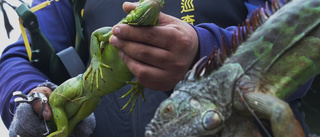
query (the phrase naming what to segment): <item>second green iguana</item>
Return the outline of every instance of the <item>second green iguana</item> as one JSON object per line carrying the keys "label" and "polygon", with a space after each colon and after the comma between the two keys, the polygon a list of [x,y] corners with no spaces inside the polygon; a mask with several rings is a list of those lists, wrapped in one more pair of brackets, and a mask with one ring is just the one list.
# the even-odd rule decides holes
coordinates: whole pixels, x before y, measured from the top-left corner
{"label": "second green iguana", "polygon": [[[236,52],[222,64],[220,60],[230,53],[225,50],[213,52],[206,63],[205,67],[201,67],[197,73],[192,72],[186,75],[186,79],[179,84],[169,98],[163,101],[157,110],[155,116],[148,125],[145,133],[146,137],[193,137],[197,136],[232,137],[258,137],[262,135],[253,123],[253,119],[261,122],[260,118],[266,120],[270,127],[275,137],[292,137],[305,136],[300,124],[296,120],[290,107],[284,100],[302,85],[315,76],[320,73],[320,0],[293,0],[285,5],[273,15],[261,26],[251,34],[250,38],[240,45]],[[259,22],[263,20],[263,14],[257,14],[259,18],[253,18]],[[280,7],[279,0],[275,0],[272,4]],[[251,26],[245,28],[248,33]],[[236,37],[241,37],[240,32]]]}
{"label": "second green iguana", "polygon": [[[58,130],[49,135],[49,137],[55,136],[60,137],[66,137],[72,132],[77,123],[91,114],[98,105],[102,96],[115,91],[128,84],[134,84],[134,87],[125,95],[132,94],[131,98],[124,107],[126,107],[132,100],[135,96],[135,100],[131,109],[133,108],[137,97],[141,94],[143,97],[143,87],[136,82],[130,82],[134,77],[134,76],[120,58],[118,54],[119,50],[109,44],[109,39],[112,34],[111,27],[105,27],[94,31],[91,37],[90,47],[91,63],[86,72],[68,80],[60,85],[58,88],[53,91],[49,99],[49,103],[52,110],[54,122]],[[164,3],[164,0],[140,0],[140,1],[136,8],[129,13],[126,17],[119,22],[119,24],[139,25],[158,25],[158,18]]]}

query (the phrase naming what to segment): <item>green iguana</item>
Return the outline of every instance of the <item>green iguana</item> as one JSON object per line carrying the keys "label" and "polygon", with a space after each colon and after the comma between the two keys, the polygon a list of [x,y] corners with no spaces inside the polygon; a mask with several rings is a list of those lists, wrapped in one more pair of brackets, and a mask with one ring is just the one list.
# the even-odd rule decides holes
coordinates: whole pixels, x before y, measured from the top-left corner
{"label": "green iguana", "polygon": [[[79,75],[66,81],[53,91],[49,99],[49,103],[52,110],[54,122],[58,130],[48,136],[55,136],[59,137],[68,136],[73,130],[77,123],[91,114],[98,105],[102,96],[115,91],[126,85],[127,83],[136,85],[125,95],[132,94],[131,98],[124,107],[126,107],[132,100],[135,96],[135,101],[133,102],[132,109],[140,94],[143,96],[143,87],[136,82],[130,82],[134,77],[133,75],[119,57],[117,49],[109,44],[109,39],[112,34],[111,27],[105,27],[94,31],[91,37],[90,49],[91,59],[91,64],[84,74]],[[142,25],[158,25],[158,19],[160,11],[164,5],[164,0],[140,0],[140,1],[136,8],[129,13],[126,17],[119,22],[119,24]]]}
{"label": "green iguana", "polygon": [[[272,132],[275,137],[284,137],[305,136],[300,124],[295,118],[289,106],[284,100],[296,90],[300,86],[316,75],[320,73],[320,0],[294,0],[281,8],[265,22],[253,32],[245,42],[241,44],[235,53],[225,60],[223,64],[219,63],[228,52],[214,52],[204,66],[200,68],[197,72],[188,73],[183,81],[177,85],[171,97],[162,102],[156,112],[154,117],[148,125],[145,133],[146,137],[164,137],[175,136],[179,137],[196,136],[232,136],[255,137],[261,135],[253,123],[253,118],[260,119],[264,119],[270,122]],[[255,20],[262,21],[264,13],[260,12]],[[279,0],[272,3],[279,6]],[[251,29],[248,26],[246,30]],[[212,68],[216,68],[213,72]]]}

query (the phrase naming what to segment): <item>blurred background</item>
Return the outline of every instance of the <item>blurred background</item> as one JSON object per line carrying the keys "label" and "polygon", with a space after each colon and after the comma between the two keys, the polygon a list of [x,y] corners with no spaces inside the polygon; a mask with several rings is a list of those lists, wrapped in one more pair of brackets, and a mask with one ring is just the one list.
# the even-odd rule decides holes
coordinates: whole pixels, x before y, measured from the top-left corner
{"label": "blurred background", "polygon": [[[9,5],[9,4],[13,6],[19,6],[21,3],[21,1],[17,0],[7,0],[8,4],[4,1],[6,0],[0,0],[1,7],[0,8],[0,55],[6,46],[14,42],[18,39],[21,34],[20,28],[19,25],[18,17],[15,11]],[[0,119],[0,137],[8,137],[8,131],[6,127],[4,125],[1,118]],[[10,23],[13,29],[10,32],[8,36],[7,31],[5,27],[5,14],[7,15],[9,23]],[[31,0],[25,0],[23,1],[29,4],[33,1]]]}

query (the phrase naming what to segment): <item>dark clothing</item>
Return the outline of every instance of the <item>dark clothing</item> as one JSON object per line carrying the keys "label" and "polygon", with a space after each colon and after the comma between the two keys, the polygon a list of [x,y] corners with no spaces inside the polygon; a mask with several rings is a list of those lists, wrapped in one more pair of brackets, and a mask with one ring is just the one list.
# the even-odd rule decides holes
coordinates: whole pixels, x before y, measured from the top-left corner
{"label": "dark clothing", "polygon": [[[103,97],[101,102],[95,112],[97,126],[96,127],[92,137],[107,136],[117,137],[118,136],[134,136],[139,137],[144,136],[145,127],[153,117],[156,109],[163,100],[169,97],[172,91],[165,92],[161,91],[153,91],[149,89],[145,89],[146,102],[144,102],[140,99],[138,100],[138,104],[130,115],[127,110],[121,111],[121,107],[126,103],[129,97],[125,99],[118,99],[125,93],[130,90],[131,86],[129,85],[116,92],[110,94]],[[214,28],[210,28],[210,30],[205,31],[207,25],[203,24],[201,30],[197,32],[212,33],[206,37],[202,39],[207,41],[212,39],[213,42],[217,43],[217,40],[221,38],[221,33],[230,33],[228,34],[222,34],[229,37],[233,30],[229,32],[219,28],[218,25],[225,27],[240,24],[246,17],[248,12],[243,1],[226,0],[220,1],[205,0],[197,1],[193,1],[194,11],[180,13],[182,12],[181,1],[167,0],[162,11],[167,14],[180,18],[189,15],[195,16],[193,24],[195,25],[201,23],[211,22],[217,24]],[[84,12],[85,26],[85,34],[87,39],[95,29],[105,26],[112,26],[120,21],[126,14],[122,9],[122,4],[126,0],[91,0],[86,3]],[[212,50],[204,50],[200,54],[201,57],[209,55]],[[212,34],[216,34],[215,39],[210,38]],[[209,44],[213,46],[207,48],[213,48],[214,44]],[[133,2],[137,0],[129,0]],[[104,6],[98,6],[100,5],[106,5]],[[111,104],[113,105],[106,105]]]}
{"label": "dark clothing", "polygon": [[[206,0],[194,1],[180,0],[182,1],[166,0],[163,12],[184,20],[195,25],[194,27],[198,35],[199,41],[199,58],[209,55],[216,45],[219,49],[222,44],[221,35],[224,35],[227,41],[230,40],[232,34],[236,27],[226,27],[240,24],[247,16],[247,13],[259,5],[264,6],[264,0],[257,0],[252,4],[242,1],[226,0],[220,1]],[[161,102],[168,97],[173,92],[154,91],[147,89],[145,91],[146,101],[142,103],[141,98],[133,111],[130,115],[128,109],[121,111],[121,107],[127,102],[129,97],[124,99],[119,98],[132,87],[128,85],[118,91],[102,97],[101,102],[95,112],[97,123],[96,128],[92,136],[96,137],[103,136],[110,136],[114,137],[121,136],[144,136],[145,127],[154,115],[155,111]],[[15,43],[8,46],[4,51],[0,60],[0,113],[5,124],[8,128],[13,117],[11,112],[15,112],[16,103],[14,103],[12,96],[12,92],[19,90],[26,94],[40,83],[44,82],[49,79],[38,70],[34,68],[28,60],[27,54],[22,39],[20,39]],[[60,0],[35,13],[38,17],[40,28],[48,39],[52,44],[57,52],[70,46],[74,45],[75,37],[75,31],[73,15],[70,4],[64,0]],[[90,39],[91,34],[95,29],[105,26],[112,26],[119,22],[126,15],[122,8],[122,4],[125,0],[88,0],[84,11],[84,32],[87,38]],[[311,82],[297,91],[293,98],[301,98],[307,90]],[[46,0],[33,0],[34,6]],[[193,6],[184,6],[183,2],[191,2]]]}

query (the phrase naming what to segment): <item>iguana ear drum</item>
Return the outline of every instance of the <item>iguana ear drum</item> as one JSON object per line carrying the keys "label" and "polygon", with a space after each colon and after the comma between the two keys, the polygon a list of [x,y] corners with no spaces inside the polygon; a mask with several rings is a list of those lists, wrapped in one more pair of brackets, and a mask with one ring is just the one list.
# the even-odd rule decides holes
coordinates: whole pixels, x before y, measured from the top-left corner
{"label": "iguana ear drum", "polygon": [[211,110],[209,111],[208,111],[203,115],[202,122],[203,127],[207,130],[211,130],[217,128],[221,123],[222,125],[222,120],[218,112],[216,111]]}

